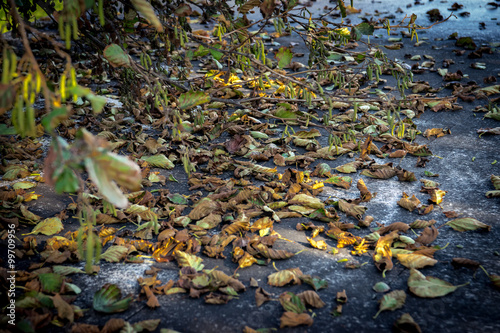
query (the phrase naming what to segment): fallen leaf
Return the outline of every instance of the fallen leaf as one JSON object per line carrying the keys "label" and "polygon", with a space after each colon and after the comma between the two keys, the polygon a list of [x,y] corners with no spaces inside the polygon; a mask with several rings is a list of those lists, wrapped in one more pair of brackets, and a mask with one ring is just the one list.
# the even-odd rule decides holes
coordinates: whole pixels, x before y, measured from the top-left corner
{"label": "fallen leaf", "polygon": [[432,298],[441,297],[453,292],[458,288],[465,285],[458,286],[454,286],[448,282],[439,279],[434,277],[429,276],[425,277],[422,273],[415,269],[411,269],[410,274],[408,281],[408,286],[411,292],[417,296],[424,298]]}
{"label": "fallen leaf", "polygon": [[313,320],[311,316],[309,314],[305,313],[298,314],[293,312],[286,311],[284,313],[280,319],[280,328],[290,327],[294,327],[298,326],[303,325],[311,326],[313,324]]}
{"label": "fallen leaf", "polygon": [[492,227],[479,221],[473,218],[459,218],[445,223],[445,225],[447,225],[451,227],[455,230],[460,232],[469,231],[480,229],[485,229],[489,232],[491,228]]}
{"label": "fallen leaf", "polygon": [[402,290],[395,290],[383,296],[382,298],[379,302],[380,306],[379,305],[379,310],[372,319],[376,319],[381,312],[384,311],[388,310],[393,311],[400,308],[404,305],[406,298],[406,293]]}
{"label": "fallen leaf", "polygon": [[42,234],[50,236],[58,233],[64,229],[63,225],[61,221],[58,217],[54,217],[52,218],[48,218],[38,223],[29,234]]}
{"label": "fallen leaf", "polygon": [[406,313],[396,320],[393,326],[395,331],[397,332],[404,333],[422,333],[422,331],[420,327],[414,320],[409,313]]}
{"label": "fallen leaf", "polygon": [[117,285],[113,284],[106,284],[94,294],[93,302],[93,306],[94,310],[101,312],[108,313],[113,313],[122,312],[128,309],[130,304],[133,300],[131,296],[121,299],[121,291]]}
{"label": "fallen leaf", "polygon": [[415,254],[399,254],[398,253],[397,258],[403,266],[407,267],[408,268],[414,268],[419,269],[428,266],[434,266],[438,261],[436,260],[423,255]]}

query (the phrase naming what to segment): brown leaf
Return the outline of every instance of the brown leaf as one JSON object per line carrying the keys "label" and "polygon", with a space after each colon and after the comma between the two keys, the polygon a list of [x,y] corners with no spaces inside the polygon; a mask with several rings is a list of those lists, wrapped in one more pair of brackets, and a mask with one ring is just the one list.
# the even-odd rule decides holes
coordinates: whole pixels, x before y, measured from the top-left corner
{"label": "brown leaf", "polygon": [[392,158],[402,158],[406,156],[407,152],[404,150],[397,150],[389,154],[389,157]]}
{"label": "brown leaf", "polygon": [[94,325],[82,323],[75,323],[71,328],[71,333],[100,333],[101,331],[97,325]]}
{"label": "brown leaf", "polygon": [[412,229],[419,229],[428,227],[435,224],[436,222],[436,221],[432,219],[428,221],[424,220],[417,219],[409,225]]}
{"label": "brown leaf", "polygon": [[62,298],[59,293],[55,293],[57,294],[51,298],[54,304],[54,307],[57,309],[59,318],[68,320],[71,323],[73,323],[75,314],[73,309],[71,305],[69,304],[64,300]]}
{"label": "brown leaf", "polygon": [[359,220],[361,219],[363,214],[367,211],[367,207],[353,204],[346,201],[342,199],[339,199],[338,204],[339,202],[339,208],[342,212],[346,213],[347,216],[352,216]]}
{"label": "brown leaf", "polygon": [[448,134],[451,134],[451,132],[449,129],[437,128],[432,128],[426,130],[423,135],[424,137],[428,138],[432,136],[436,136],[436,138],[442,137]]}
{"label": "brown leaf", "polygon": [[340,292],[337,292],[336,299],[337,302],[343,304],[347,303],[348,297],[347,299],[346,291],[344,290]]}
{"label": "brown leaf", "polygon": [[408,195],[405,193],[403,193],[403,198],[398,201],[397,204],[406,209],[410,211],[410,212],[416,209],[419,204],[420,204],[420,200],[414,196],[413,194],[411,198],[408,198]]}
{"label": "brown leaf", "polygon": [[439,234],[439,232],[433,224],[431,227],[426,227],[421,233],[418,238],[415,239],[415,241],[425,245],[429,245],[430,244],[436,239]]}
{"label": "brown leaf", "polygon": [[215,201],[212,200],[208,198],[204,198],[200,200],[189,214],[188,217],[193,220],[198,220],[208,215],[213,212],[219,208],[219,204]]}
{"label": "brown leaf", "polygon": [[420,327],[408,313],[404,313],[399,319],[398,318],[394,324],[394,330],[399,333],[422,333],[422,331]]}
{"label": "brown leaf", "polygon": [[362,178],[360,178],[357,184],[357,187],[360,192],[361,196],[361,201],[364,202],[369,202],[373,197],[372,193],[368,190]]}
{"label": "brown leaf", "polygon": [[301,325],[305,325],[310,326],[313,324],[313,320],[311,316],[309,314],[305,313],[298,314],[294,312],[286,311],[282,316],[280,319],[280,328],[291,327],[295,327]]}
{"label": "brown leaf", "polygon": [[209,304],[225,304],[230,301],[232,297],[227,295],[211,293],[204,297],[206,303]]}
{"label": "brown leaf", "polygon": [[[147,303],[146,303],[149,308],[155,308],[160,306],[160,305],[157,298],[151,290],[149,286],[145,285],[144,284],[143,288],[145,292],[148,299]],[[156,279],[156,277],[153,278]]]}
{"label": "brown leaf", "polygon": [[457,218],[459,216],[457,212],[453,211],[443,211],[444,215],[448,218]]}
{"label": "brown leaf", "polygon": [[453,258],[451,263],[455,269],[462,267],[468,268],[471,269],[476,269],[480,267],[480,263],[471,259],[463,258],[455,257],[457,258]]}
{"label": "brown leaf", "polygon": [[409,225],[403,222],[395,222],[391,224],[381,228],[377,230],[378,235],[382,235],[388,232],[394,231],[398,231],[407,232],[407,231],[410,227]]}
{"label": "brown leaf", "polygon": [[293,282],[293,284],[301,284],[300,276],[304,275],[303,274],[299,268],[290,268],[292,269],[288,269],[280,271],[279,271],[268,276],[268,284],[274,286],[278,286],[280,287],[285,285],[291,282]]}
{"label": "brown leaf", "polygon": [[325,306],[327,304],[322,301],[320,297],[316,292],[311,290],[308,290],[298,294],[297,295],[305,305],[309,305],[316,308],[321,308]]}
{"label": "brown leaf", "polygon": [[394,168],[390,167],[386,167],[382,168],[373,170],[363,170],[360,175],[364,175],[372,178],[381,179],[389,179],[395,176],[396,175],[396,171]]}
{"label": "brown leaf", "polygon": [[396,172],[396,174],[398,178],[399,181],[406,181],[411,182],[416,181],[416,178],[414,173],[410,171],[398,168]]}
{"label": "brown leaf", "polygon": [[271,300],[270,293],[266,292],[263,288],[260,287],[256,289],[255,294],[256,303],[257,307],[259,307],[264,303]]}

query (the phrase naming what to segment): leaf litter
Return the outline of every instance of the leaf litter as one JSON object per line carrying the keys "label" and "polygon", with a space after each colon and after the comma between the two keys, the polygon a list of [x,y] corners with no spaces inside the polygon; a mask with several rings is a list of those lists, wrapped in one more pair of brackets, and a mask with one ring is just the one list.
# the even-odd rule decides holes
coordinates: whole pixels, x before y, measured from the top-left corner
{"label": "leaf litter", "polygon": [[[74,264],[84,259],[78,244],[88,244],[95,236],[93,246],[106,248],[99,259],[115,263],[140,263],[147,255],[159,263],[176,262],[179,267],[178,281],[160,282],[153,270],[151,277],[139,277],[138,282],[150,308],[161,306],[158,296],[183,293],[192,298],[203,298],[207,304],[227,304],[248,288],[238,278],[237,271],[301,255],[279,248],[286,240],[274,229],[276,224],[284,225],[291,218],[305,218],[320,223],[320,227],[303,223],[301,238],[309,243],[308,251],[324,251],[331,247],[352,249],[352,255],[371,255],[374,265],[384,274],[394,268],[394,261],[410,269],[408,287],[412,294],[425,298],[443,297],[459,288],[443,280],[420,273],[417,269],[439,264],[432,256],[437,249],[428,246],[440,235],[435,226],[437,222],[417,219],[411,224],[395,222],[383,227],[365,216],[371,200],[378,194],[370,192],[370,179],[388,180],[396,176],[399,181],[417,181],[412,172],[394,167],[392,162],[377,164],[384,159],[433,156],[429,148],[413,141],[417,128],[409,116],[395,123],[391,115],[394,105],[384,100],[339,104],[326,126],[310,121],[322,117],[328,111],[319,103],[307,112],[301,109],[301,102],[285,102],[276,106],[262,98],[252,107],[230,111],[208,107],[210,95],[190,90],[177,96],[179,110],[190,110],[204,105],[206,119],[202,124],[192,125],[193,115],[185,114],[186,123],[177,124],[177,137],[166,135],[172,142],[167,144],[147,133],[131,134],[125,143],[110,135],[114,125],[106,122],[95,128],[117,148],[129,143],[129,150],[140,166],[133,176],[142,178],[142,189],[130,187],[132,179],[124,178],[119,185],[134,191],[123,197],[114,183],[110,183],[111,173],[118,174],[130,166],[116,154],[103,154],[97,163],[88,162],[89,177],[108,192],[93,190],[89,195],[99,225],[92,230],[69,232],[46,240],[38,261],[29,269],[36,272],[29,280],[26,294],[19,301],[19,308],[30,309],[35,302],[55,311],[46,317],[72,323],[82,314],[65,296],[79,294],[65,276],[83,271],[60,264]],[[277,271],[267,277],[267,284],[274,287],[307,284],[314,289],[295,294],[286,291],[278,297],[284,311],[280,320],[280,328],[314,324],[307,307],[322,308],[327,304],[321,299],[320,290],[329,286],[322,278],[304,274],[298,267]],[[56,235],[63,230],[62,221],[69,218],[64,214],[41,221],[21,203],[35,200],[28,191],[37,183],[21,181],[1,190],[2,213],[15,224],[35,225],[30,234]],[[407,110],[419,115],[426,110],[438,111],[459,109],[456,98],[426,99],[416,94],[429,92],[431,88],[423,84],[413,87],[414,95],[408,96]],[[126,311],[133,300],[131,296],[122,299],[118,285],[106,284],[93,297],[93,309],[106,313]],[[172,169],[181,164],[187,172],[191,195],[182,195],[163,188],[147,190],[155,183],[167,183],[150,169]],[[353,178],[332,173],[331,162],[344,155],[355,160],[333,168],[340,173],[365,175],[357,183],[359,198],[342,197],[322,199],[326,187],[350,190]],[[498,94],[498,85],[482,88],[455,84],[452,95],[463,99]],[[382,296],[376,318],[382,311],[403,308],[407,296],[403,290],[396,290]],[[491,227],[473,218],[459,218],[442,224],[461,232],[482,229],[489,231]],[[414,195],[403,194],[397,204],[409,211],[425,215],[433,209],[433,204],[425,205]],[[11,155],[4,158],[28,161],[21,151],[37,151],[33,141],[28,138],[19,143],[5,140]],[[230,275],[219,270],[205,268],[203,257],[221,258],[230,257],[237,269]],[[425,181],[421,192],[428,194],[430,202],[439,205],[446,194],[436,182]],[[105,325],[115,328],[156,328],[157,322],[145,321],[134,324],[112,319]],[[2,168],[5,180],[26,177],[28,167]],[[291,62],[291,50],[283,47],[275,54],[280,70]],[[118,233],[107,224],[124,223],[139,225],[134,233]],[[425,138],[451,136],[451,130],[434,128],[424,131]],[[257,307],[274,298],[260,286],[255,293]],[[111,44],[103,54],[113,64],[128,65],[129,57],[116,59],[107,54],[119,45]],[[420,329],[411,316],[404,314],[394,325]],[[119,197],[124,209],[112,210],[104,198]],[[275,92],[285,85],[276,80],[270,82],[269,99],[278,98]],[[475,262],[456,257],[452,263],[461,267],[478,267]],[[498,176],[491,175],[494,190],[485,194],[489,197],[498,197]],[[226,73],[219,72],[206,78],[216,87],[226,85],[215,79]],[[423,229],[415,239],[401,235],[410,229]],[[308,90],[297,85],[293,89],[306,100]],[[350,220],[356,221],[361,228],[371,228],[363,237]],[[499,275],[489,274],[492,285],[499,287]],[[388,292],[389,286],[380,284],[373,288],[378,292]],[[311,173],[307,168],[317,161],[324,163]],[[322,146],[320,139],[327,134],[332,144]],[[474,42],[460,39],[458,44],[471,48]],[[229,89],[225,96],[239,96],[238,89]],[[280,124],[266,122],[266,115],[272,115]],[[25,239],[24,252],[28,255],[31,239]],[[243,92],[256,87],[241,82]],[[486,129],[480,134],[497,134],[495,129]],[[225,142],[208,144],[217,138],[226,138]],[[365,91],[355,95],[361,100]],[[439,12],[428,15],[439,18]],[[77,208],[69,205],[67,211]]]}

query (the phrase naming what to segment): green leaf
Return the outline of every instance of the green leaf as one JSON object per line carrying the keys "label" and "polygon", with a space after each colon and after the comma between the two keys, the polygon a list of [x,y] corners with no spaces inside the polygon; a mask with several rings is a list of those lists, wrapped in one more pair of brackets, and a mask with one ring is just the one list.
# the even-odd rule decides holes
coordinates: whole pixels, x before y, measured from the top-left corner
{"label": "green leaf", "polygon": [[174,194],[171,193],[167,195],[167,198],[173,203],[181,205],[186,205],[188,204],[188,200],[182,195],[178,193],[174,193]]}
{"label": "green leaf", "polygon": [[37,184],[33,182],[27,181],[19,181],[12,185],[13,189],[17,190],[18,189],[29,189],[37,186]]}
{"label": "green leaf", "polygon": [[202,263],[203,259],[195,255],[190,254],[180,251],[176,251],[175,256],[179,266],[182,267],[191,267],[195,269],[196,271],[200,271],[205,267]]}
{"label": "green leaf", "polygon": [[361,34],[366,35],[373,35],[374,30],[374,26],[366,22],[364,22],[355,26],[358,32],[359,31]]}
{"label": "green leaf", "polygon": [[0,124],[0,135],[14,135],[18,133],[14,127],[7,127],[7,125],[5,124]]}
{"label": "green leaf", "polygon": [[354,27],[352,27],[350,34],[350,38],[357,41],[361,39],[362,35],[363,35],[355,25]]}
{"label": "green leaf", "polygon": [[26,166],[20,165],[9,165],[5,168],[5,172],[3,175],[2,180],[6,181],[10,181],[14,180],[18,178],[23,178],[29,176],[30,174]]}
{"label": "green leaf", "polygon": [[195,91],[191,90],[187,92],[180,95],[179,100],[179,108],[182,110],[189,109],[194,107],[198,105],[210,102],[210,96],[206,93],[202,91]]}
{"label": "green leaf", "polygon": [[460,232],[469,231],[480,229],[487,229],[489,232],[491,228],[492,227],[479,221],[473,218],[460,218],[448,222],[444,224],[451,227],[455,230]]}
{"label": "green leaf", "polygon": [[345,18],[347,16],[346,7],[344,3],[344,0],[338,0],[338,5],[341,12],[342,19],[343,18]]}
{"label": "green leaf", "polygon": [[58,233],[64,229],[63,225],[59,217],[52,217],[52,218],[48,218],[39,223],[35,226],[30,234],[43,234],[49,236]]}
{"label": "green leaf", "polygon": [[55,178],[55,191],[59,194],[66,192],[72,193],[77,191],[79,187],[79,181],[77,176],[72,169],[71,169],[65,165],[61,169],[56,170],[61,172],[54,173],[53,178]]}
{"label": "green leaf", "polygon": [[94,113],[100,113],[103,109],[107,102],[107,101],[106,97],[102,96],[98,96],[92,93],[93,94],[88,94],[84,96],[91,102],[91,105]]}
{"label": "green leaf", "polygon": [[[130,67],[131,63],[130,64],[130,59],[129,57],[119,45],[115,44],[111,44],[107,46],[106,47],[103,52],[104,58],[114,67]],[[139,0],[142,1],[144,0]]]}
{"label": "green leaf", "polygon": [[148,320],[144,320],[133,324],[132,326],[135,332],[141,332],[145,330],[152,332],[156,330],[161,321],[161,319],[150,319]]}
{"label": "green leaf", "polygon": [[101,253],[100,259],[106,260],[108,262],[119,262],[128,252],[128,248],[125,246],[118,245],[114,245],[109,248],[102,254]]}
{"label": "green leaf", "polygon": [[61,122],[62,121],[68,118],[68,110],[64,107],[59,107],[61,108],[56,108],[42,118],[42,124],[46,131],[48,132],[52,132]]}
{"label": "green leaf", "polygon": [[406,293],[402,290],[395,290],[383,296],[381,300],[379,301],[380,305],[379,310],[373,318],[376,319],[376,318],[380,313],[380,312],[388,310],[393,311],[400,308],[404,305],[406,298]]}
{"label": "green leaf", "polygon": [[377,292],[381,293],[389,291],[390,289],[389,285],[388,285],[384,282],[378,282],[371,288]]}
{"label": "green leaf", "polygon": [[278,61],[278,67],[281,69],[289,65],[293,57],[293,54],[289,48],[284,47],[280,47],[280,48],[276,54],[275,57]]}
{"label": "green leaf", "polygon": [[306,307],[298,296],[291,292],[287,292],[285,296],[280,298],[279,300],[285,311],[288,311],[293,312],[299,314],[303,313],[306,311]]}
{"label": "green leaf", "polygon": [[66,276],[67,275],[81,273],[85,273],[84,271],[79,268],[70,266],[55,265],[57,266],[52,266],[52,270],[57,274]]}
{"label": "green leaf", "polygon": [[163,27],[160,22],[154,11],[154,9],[151,4],[151,3],[145,0],[131,0],[132,3],[136,9],[138,11],[149,21],[150,21],[153,26],[159,32],[163,32]]}
{"label": "green leaf", "polygon": [[209,49],[209,51],[212,56],[217,62],[217,65],[220,67],[223,65],[219,66],[221,64],[219,63],[218,62],[222,57],[225,54],[221,52],[213,49],[214,48],[219,49],[222,47],[221,45],[217,44],[212,46],[213,48]]}
{"label": "green leaf", "polygon": [[148,156],[142,156],[141,159],[147,162],[150,166],[155,167],[157,167],[167,169],[173,169],[174,165],[165,155],[161,154],[156,154],[158,155]]}
{"label": "green leaf", "polygon": [[354,173],[358,170],[357,169],[354,162],[350,162],[343,165],[339,166],[335,168],[338,172],[345,173]]}
{"label": "green leaf", "polygon": [[416,269],[411,269],[410,274],[408,281],[408,286],[411,292],[417,296],[424,298],[432,298],[441,297],[453,292],[458,288],[462,286],[454,286],[448,282],[434,277],[429,276],[425,276],[420,272]]}
{"label": "green leaf", "polygon": [[113,284],[106,284],[99,290],[94,294],[93,302],[93,306],[94,310],[101,312],[108,313],[113,313],[122,312],[128,309],[130,304],[133,300],[131,296],[121,299],[121,291],[117,285]]}
{"label": "green leaf", "polygon": [[[127,157],[121,156],[111,152],[108,152],[101,148],[97,148],[91,156],[84,159],[85,166],[90,178],[97,186],[105,199],[114,205],[120,208],[124,208],[128,205],[128,201],[116,184],[131,190],[139,190],[141,186],[141,182],[142,178],[139,166]],[[91,134],[84,130],[81,135],[87,136]],[[87,140],[92,141],[92,139]]]}
{"label": "green leaf", "polygon": [[457,46],[463,47],[467,49],[472,50],[476,49],[476,45],[472,38],[470,37],[461,37],[457,40],[456,45]]}
{"label": "green leaf", "polygon": [[318,291],[318,290],[329,287],[328,286],[328,281],[326,280],[321,279],[318,277],[307,275],[302,275],[304,276],[300,276],[300,278],[303,282],[308,284],[312,286],[314,290]]}
{"label": "green leaf", "polygon": [[61,275],[54,273],[43,273],[45,274],[40,274],[39,273],[38,278],[40,282],[42,291],[45,293],[55,293],[53,294],[60,292],[64,279]]}
{"label": "green leaf", "polygon": [[14,84],[8,84],[0,83],[0,114],[2,114],[6,111],[12,108],[15,100],[16,94],[16,85]]}

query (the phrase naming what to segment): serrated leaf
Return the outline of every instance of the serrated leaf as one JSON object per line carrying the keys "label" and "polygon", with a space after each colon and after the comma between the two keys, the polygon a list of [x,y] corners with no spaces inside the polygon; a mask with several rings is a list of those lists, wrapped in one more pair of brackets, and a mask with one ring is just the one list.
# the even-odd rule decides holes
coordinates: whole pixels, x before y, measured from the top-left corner
{"label": "serrated leaf", "polygon": [[210,95],[202,91],[195,91],[191,90],[187,92],[180,95],[178,107],[182,110],[189,109],[194,107],[198,105],[210,102]]}
{"label": "serrated leaf", "polygon": [[118,245],[114,245],[109,248],[102,254],[101,254],[100,258],[108,262],[118,262],[122,259],[124,258],[128,251],[128,248],[124,246]]}
{"label": "serrated leaf", "polygon": [[53,294],[60,292],[64,279],[62,275],[54,273],[44,273],[38,275],[38,278],[40,282],[42,291],[46,293],[55,293]]}
{"label": "serrated leaf", "polygon": [[402,290],[395,290],[383,296],[381,300],[379,301],[380,305],[379,310],[373,318],[376,319],[376,318],[380,313],[380,312],[388,310],[393,311],[400,308],[404,305],[406,298],[406,293]]}
{"label": "serrated leaf", "polygon": [[84,271],[79,268],[70,266],[66,266],[56,265],[54,266],[52,266],[52,271],[53,269],[54,273],[65,276],[67,275],[74,274],[85,273]]}
{"label": "serrated leaf", "polygon": [[56,234],[63,230],[64,228],[60,218],[56,217],[52,217],[54,218],[48,218],[38,223],[33,229],[30,234],[43,234],[48,236]]}
{"label": "serrated leaf", "polygon": [[133,300],[132,295],[122,299],[121,291],[117,285],[113,284],[106,284],[99,290],[94,294],[93,303],[93,309],[99,312],[109,313],[113,313],[122,312],[128,309],[130,304]]}
{"label": "serrated leaf", "polygon": [[158,155],[148,156],[142,156],[141,159],[145,161],[150,165],[153,167],[155,167],[167,169],[172,169],[174,168],[174,164],[165,155],[161,154],[156,154]]}
{"label": "serrated leaf", "polygon": [[447,225],[451,227],[455,230],[460,232],[469,231],[480,229],[485,229],[489,232],[491,228],[492,227],[479,221],[473,218],[459,218],[445,223],[445,225]]}
{"label": "serrated leaf", "polygon": [[[115,44],[111,44],[107,46],[106,47],[103,52],[104,58],[114,67],[130,67],[131,63],[130,64],[130,59],[129,57],[119,45]],[[141,1],[145,1],[143,0],[138,0]]]}
{"label": "serrated leaf", "polygon": [[424,298],[432,298],[441,297],[446,295],[454,291],[461,286],[454,286],[448,282],[434,277],[428,276],[427,277],[417,270],[415,269],[411,269],[410,274],[408,281],[408,286],[411,292],[417,296]]}
{"label": "serrated leaf", "polygon": [[151,4],[151,3],[145,0],[131,0],[132,3],[136,9],[138,11],[148,20],[149,20],[155,29],[159,32],[163,32],[163,27],[161,23],[155,13],[154,9]]}

